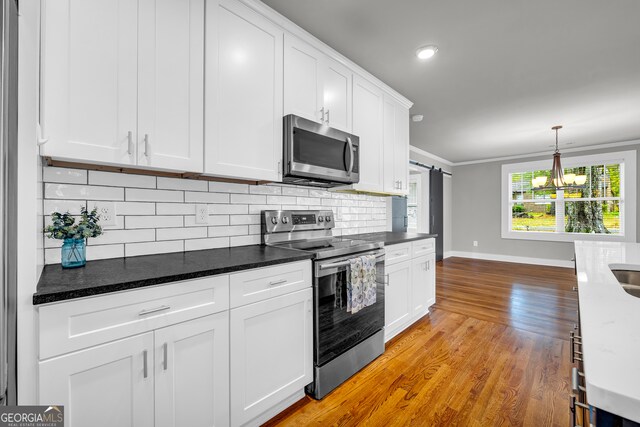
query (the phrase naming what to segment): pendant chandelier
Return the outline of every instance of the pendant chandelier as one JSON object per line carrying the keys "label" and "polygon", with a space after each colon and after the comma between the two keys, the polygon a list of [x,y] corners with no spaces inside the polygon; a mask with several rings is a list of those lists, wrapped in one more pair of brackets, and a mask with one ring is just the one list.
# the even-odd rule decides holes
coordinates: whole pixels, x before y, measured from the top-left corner
{"label": "pendant chandelier", "polygon": [[555,151],[553,157],[553,164],[551,170],[551,174],[550,178],[543,176],[534,177],[532,181],[532,186],[534,190],[555,190],[576,189],[585,188],[586,179],[587,179],[586,175],[578,175],[571,173],[565,175],[562,167],[560,158],[561,156],[558,145],[558,131],[563,128],[560,124],[551,128],[555,131]]}

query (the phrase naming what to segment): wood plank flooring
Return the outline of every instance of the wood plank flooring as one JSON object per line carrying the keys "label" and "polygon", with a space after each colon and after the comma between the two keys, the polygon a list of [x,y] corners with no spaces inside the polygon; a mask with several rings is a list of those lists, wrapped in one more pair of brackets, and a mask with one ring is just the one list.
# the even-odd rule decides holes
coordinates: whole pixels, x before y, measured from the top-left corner
{"label": "wood plank flooring", "polygon": [[267,423],[268,426],[362,426],[565,426],[569,424],[568,398],[570,390],[569,342],[565,339],[575,320],[576,296],[571,287],[576,284],[573,270],[457,258],[449,258],[437,266],[437,303],[429,314],[388,343],[384,354],[321,401],[306,397]]}

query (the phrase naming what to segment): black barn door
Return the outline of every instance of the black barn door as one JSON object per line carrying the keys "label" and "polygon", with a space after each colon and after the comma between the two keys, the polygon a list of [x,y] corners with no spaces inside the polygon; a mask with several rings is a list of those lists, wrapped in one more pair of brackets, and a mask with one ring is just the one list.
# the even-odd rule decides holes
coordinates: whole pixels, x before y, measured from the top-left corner
{"label": "black barn door", "polygon": [[429,207],[430,233],[438,235],[436,239],[436,260],[439,261],[443,259],[443,235],[444,231],[443,222],[443,173],[441,170],[431,169],[430,174],[429,186],[430,188],[429,194],[430,202]]}

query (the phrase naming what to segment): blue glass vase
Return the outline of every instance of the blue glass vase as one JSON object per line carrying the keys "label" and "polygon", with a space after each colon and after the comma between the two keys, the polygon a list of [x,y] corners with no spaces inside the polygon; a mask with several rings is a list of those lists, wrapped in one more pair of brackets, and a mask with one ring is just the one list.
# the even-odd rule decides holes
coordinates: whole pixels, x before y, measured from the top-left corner
{"label": "blue glass vase", "polygon": [[64,240],[61,250],[61,263],[63,268],[75,268],[84,266],[86,263],[86,252],[85,239],[78,239],[68,238]]}

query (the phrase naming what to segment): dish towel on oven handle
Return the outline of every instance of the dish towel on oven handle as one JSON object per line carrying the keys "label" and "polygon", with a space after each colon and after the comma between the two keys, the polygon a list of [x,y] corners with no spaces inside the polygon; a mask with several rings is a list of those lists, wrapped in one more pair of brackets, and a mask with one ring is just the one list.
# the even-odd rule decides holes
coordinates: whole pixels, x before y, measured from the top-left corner
{"label": "dish towel on oven handle", "polygon": [[354,314],[362,309],[375,303],[376,301],[376,255],[366,255],[350,259],[350,268],[348,276],[347,291],[347,312]]}

